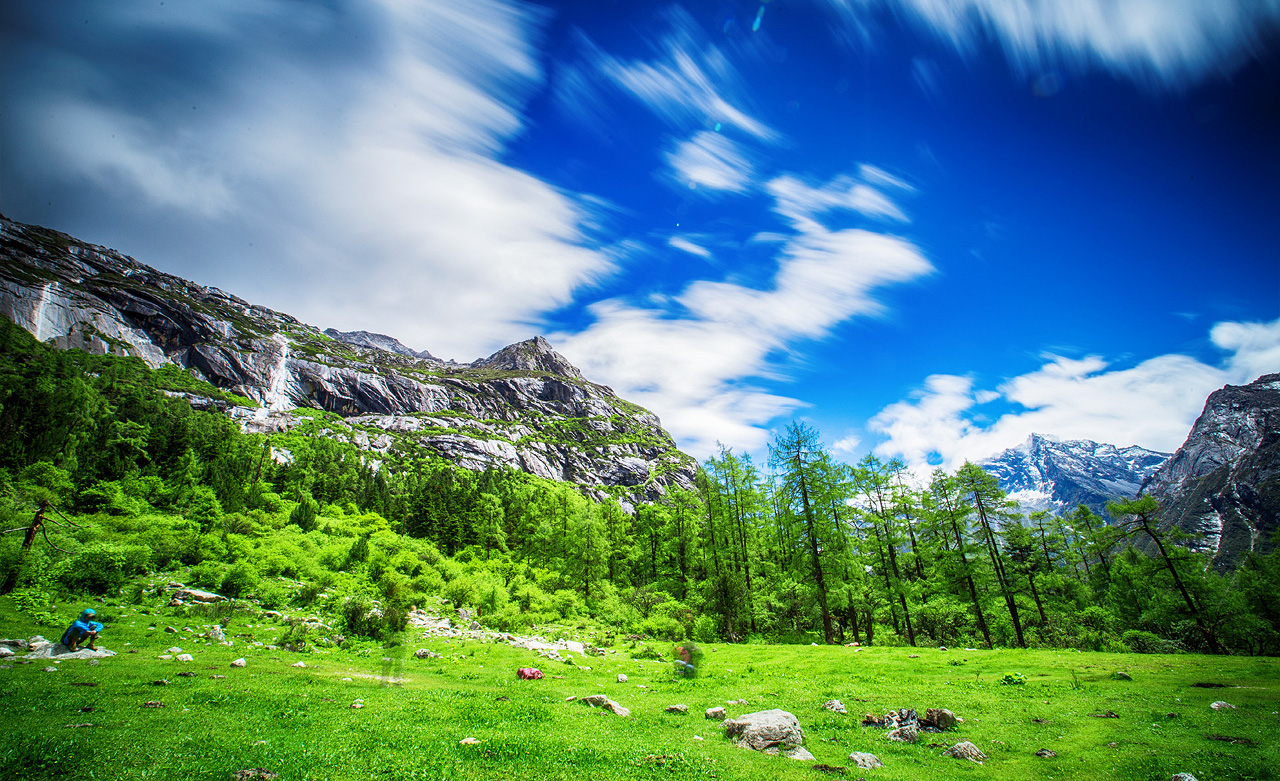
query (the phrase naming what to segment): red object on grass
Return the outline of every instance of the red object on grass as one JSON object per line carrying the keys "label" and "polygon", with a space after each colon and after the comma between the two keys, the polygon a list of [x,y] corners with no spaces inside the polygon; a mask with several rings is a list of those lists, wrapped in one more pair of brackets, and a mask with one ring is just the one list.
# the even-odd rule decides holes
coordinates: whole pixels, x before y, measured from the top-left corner
{"label": "red object on grass", "polygon": [[523,680],[534,680],[543,678],[543,673],[539,670],[535,668],[521,668],[517,670],[518,676]]}

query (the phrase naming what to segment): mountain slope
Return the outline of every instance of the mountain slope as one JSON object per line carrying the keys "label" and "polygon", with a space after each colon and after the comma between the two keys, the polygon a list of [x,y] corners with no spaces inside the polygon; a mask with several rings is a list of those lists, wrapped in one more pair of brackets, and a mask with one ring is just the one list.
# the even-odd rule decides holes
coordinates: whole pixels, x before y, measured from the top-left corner
{"label": "mountain slope", "polygon": [[1068,511],[1082,503],[1102,515],[1107,502],[1119,498],[1135,497],[1145,481],[1170,455],[1135,446],[1120,448],[1087,440],[1058,441],[1039,434],[1033,434],[1022,444],[978,464],[997,477],[1002,488],[1026,510]]}
{"label": "mountain slope", "polygon": [[327,331],[221,291],[166,274],[112,250],[85,243],[64,234],[0,218],[0,314],[58,348],[136,356],[152,367],[177,365],[258,405],[226,409],[247,429],[268,432],[291,428],[304,419],[290,410],[310,406],[342,416],[328,432],[373,451],[433,452],[473,469],[504,465],[552,479],[575,482],[597,496],[612,495],[628,503],[655,499],[674,486],[691,487],[697,462],[679,451],[654,415],[587,379],[540,337],[510,346],[471,364],[447,363],[377,333]]}
{"label": "mountain slope", "polygon": [[1142,487],[1162,504],[1161,527],[1176,528],[1199,537],[1191,545],[1212,554],[1214,566],[1221,571],[1233,569],[1249,551],[1270,552],[1280,516],[1280,374],[1268,374],[1243,387],[1229,385],[1211,394],[1182,447]]}

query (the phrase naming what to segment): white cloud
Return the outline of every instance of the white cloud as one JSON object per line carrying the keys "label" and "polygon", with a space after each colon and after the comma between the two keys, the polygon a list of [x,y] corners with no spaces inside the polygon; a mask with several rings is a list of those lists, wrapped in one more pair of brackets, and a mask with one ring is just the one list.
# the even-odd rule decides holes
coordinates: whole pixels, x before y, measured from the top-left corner
{"label": "white cloud", "polygon": [[705,36],[695,20],[683,9],[677,7],[668,12],[671,31],[660,42],[652,59],[623,60],[605,52],[586,39],[580,40],[587,60],[585,68],[567,68],[561,78],[560,104],[572,115],[591,124],[599,123],[597,107],[600,96],[592,78],[605,77],[610,83],[641,102],[671,125],[680,129],[732,127],[758,140],[771,141],[778,138],[777,132],[739,106],[745,93],[739,78],[723,53],[714,46],[699,42]]}
{"label": "white cloud", "polygon": [[668,239],[668,245],[672,247],[697,256],[707,259],[712,258],[712,253],[706,248],[695,243],[684,237],[678,236],[673,236]]}
{"label": "white cloud", "polygon": [[665,153],[666,162],[671,166],[674,178],[683,185],[708,189],[715,191],[744,192],[750,185],[753,172],[752,165],[734,143],[721,134],[704,130],[697,133],[691,138],[681,142],[672,150]]}
{"label": "white cloud", "polygon": [[[95,200],[135,238],[129,251],[166,270],[232,290],[253,291],[256,300],[317,325],[386,331],[416,348],[466,361],[529,335],[542,313],[569,302],[575,291],[610,272],[614,262],[588,238],[596,206],[495,160],[524,123],[520,108],[542,82],[536,43],[545,14],[528,6],[490,0],[468,2],[385,0],[370,4],[298,8],[293,4],[195,6],[173,3],[159,16],[153,4],[123,0],[97,8],[95,25],[118,31],[71,56],[51,47],[28,61],[9,122],[18,128],[13,156],[42,161],[19,169],[30,186],[96,187]],[[184,46],[209,58],[196,68],[159,71],[160,58],[137,58],[137,50]]]}
{"label": "white cloud", "polygon": [[[814,187],[790,175],[782,175],[766,183],[766,189],[775,200],[775,211],[789,220],[797,230],[804,232],[824,230],[816,218],[821,214],[837,209],[845,209],[859,212],[870,217],[906,221],[907,217],[889,198],[869,184],[846,175],[837,177],[822,186]],[[874,178],[881,181],[888,175],[873,167],[867,167]],[[902,184],[894,180],[894,187]]]}
{"label": "white cloud", "polygon": [[[875,315],[882,309],[873,294],[877,287],[911,280],[932,272],[932,267],[913,245],[903,239],[859,229],[829,230],[812,218],[805,232],[788,238],[779,248],[778,267],[770,287],[759,289],[731,283],[701,280],[691,283],[668,306],[643,308],[615,299],[592,306],[595,322],[582,333],[553,335],[557,348],[587,374],[617,389],[622,395],[655,411],[682,447],[699,458],[714,454],[718,442],[737,448],[759,450],[767,440],[766,423],[803,405],[802,401],[766,392],[751,383],[751,379],[778,375],[769,355],[800,340],[821,338],[837,324],[852,317]],[[846,199],[823,210],[855,208]]]}
{"label": "white cloud", "polygon": [[[1280,370],[1280,322],[1267,323],[1218,323],[1211,332],[1212,342],[1227,353],[1221,367],[1212,366],[1187,356],[1175,354],[1157,356],[1126,369],[1114,369],[1100,356],[1072,359],[1050,355],[1039,370],[1010,379],[998,386],[998,392],[974,389],[972,378],[933,374],[911,398],[887,406],[870,421],[870,429],[886,437],[874,450],[883,457],[900,456],[916,469],[926,468],[931,460],[951,469],[968,460],[979,460],[1021,443],[1033,432],[1068,439],[1087,439],[1121,446],[1136,445],[1170,453],[1181,445],[1210,393],[1228,383],[1245,384],[1263,373]],[[982,407],[1000,398],[1022,409],[1002,415],[988,426],[975,422]]]}
{"label": "white cloud", "polygon": [[1280,0],[827,0],[865,34],[865,23],[881,8],[903,11],[966,54],[989,36],[1001,43],[1013,65],[1026,73],[1058,65],[1074,66],[1097,65],[1125,78],[1168,86],[1188,85],[1215,74],[1227,74],[1261,48],[1280,22]]}

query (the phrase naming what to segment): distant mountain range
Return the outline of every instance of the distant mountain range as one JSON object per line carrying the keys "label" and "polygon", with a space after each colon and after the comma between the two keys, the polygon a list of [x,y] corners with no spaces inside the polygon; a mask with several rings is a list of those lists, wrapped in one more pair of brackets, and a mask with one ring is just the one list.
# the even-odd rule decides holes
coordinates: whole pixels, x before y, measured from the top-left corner
{"label": "distant mountain range", "polygon": [[980,462],[981,466],[999,479],[1002,488],[1027,511],[1046,510],[1056,513],[1084,504],[1102,515],[1109,500],[1135,497],[1144,483],[1171,455],[1135,446],[1120,448],[1087,440],[1057,440],[1046,435],[1032,434],[1023,444]]}

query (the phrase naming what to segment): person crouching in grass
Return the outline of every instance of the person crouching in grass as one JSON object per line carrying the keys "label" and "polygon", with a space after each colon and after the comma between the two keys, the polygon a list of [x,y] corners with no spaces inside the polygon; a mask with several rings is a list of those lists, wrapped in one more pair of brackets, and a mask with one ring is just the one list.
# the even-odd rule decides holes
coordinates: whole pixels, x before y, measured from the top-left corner
{"label": "person crouching in grass", "polygon": [[92,620],[97,612],[92,609],[86,609],[81,613],[79,618],[68,627],[61,639],[62,644],[73,652],[77,651],[80,643],[87,641],[87,647],[91,650],[97,650],[95,642],[103,627],[102,623]]}

